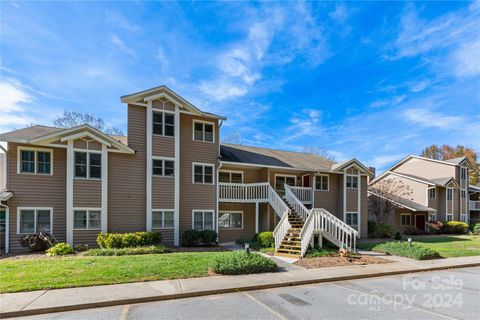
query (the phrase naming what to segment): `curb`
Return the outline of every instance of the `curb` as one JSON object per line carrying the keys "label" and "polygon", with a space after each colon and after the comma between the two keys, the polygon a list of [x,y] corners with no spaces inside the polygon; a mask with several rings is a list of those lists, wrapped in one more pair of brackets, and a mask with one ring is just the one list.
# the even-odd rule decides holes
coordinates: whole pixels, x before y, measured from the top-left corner
{"label": "curb", "polygon": [[276,288],[311,284],[333,282],[349,280],[364,279],[386,276],[391,276],[412,273],[453,269],[475,267],[480,266],[480,263],[469,263],[461,265],[432,267],[407,270],[383,272],[372,274],[332,277],[333,278],[292,281],[282,283],[278,283],[258,285],[253,285],[233,288],[209,290],[187,293],[145,297],[139,298],[134,298],[100,302],[42,308],[28,310],[24,310],[0,313],[0,318],[8,318],[62,312],[121,305],[170,300],[220,294]]}

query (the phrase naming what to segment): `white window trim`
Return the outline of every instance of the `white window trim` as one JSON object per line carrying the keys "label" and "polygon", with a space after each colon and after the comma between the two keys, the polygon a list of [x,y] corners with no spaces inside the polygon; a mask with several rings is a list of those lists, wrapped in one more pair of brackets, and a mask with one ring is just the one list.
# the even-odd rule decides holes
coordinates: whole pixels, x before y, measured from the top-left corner
{"label": "white window trim", "polygon": [[228,228],[220,227],[220,223],[219,224],[219,229],[226,230],[243,230],[244,228],[244,213],[243,211],[227,210],[220,210],[219,212],[219,216],[218,221],[220,222],[220,216],[224,213],[240,213],[241,215],[241,222],[242,227],[240,228]]}
{"label": "white window trim", "polygon": [[[412,214],[410,213],[401,213],[400,218],[400,226],[412,226]],[[410,224],[403,224],[402,219],[403,216],[408,216],[410,221]]]}
{"label": "white window trim", "polygon": [[[427,189],[428,195],[428,199],[436,199],[436,189],[434,186],[433,188],[429,188]],[[434,197],[430,197],[430,191],[433,190],[434,190]]]}
{"label": "white window trim", "polygon": [[[215,129],[215,124],[214,122],[201,120],[194,119],[193,121],[192,130],[192,140],[196,142],[202,142],[215,144],[215,135],[216,134]],[[205,138],[205,126],[203,126],[203,134],[202,139],[204,140],[196,140],[195,137],[195,123],[208,124],[212,125],[212,141],[206,141]]]}
{"label": "white window trim", "polygon": [[202,230],[211,230],[209,229],[205,229],[204,224],[205,226],[205,218],[204,220],[205,212],[213,213],[212,214],[212,229],[210,229],[214,231],[216,230],[215,215],[215,210],[213,209],[193,209],[192,212],[192,229],[195,230],[194,227],[194,221],[195,223],[194,216],[195,212],[202,212]]}
{"label": "white window trim", "polygon": [[460,214],[460,221],[466,223],[468,223],[468,215],[466,214]]}
{"label": "white window trim", "polygon": [[[102,169],[103,159],[102,151],[100,150],[90,150],[74,148],[73,151],[73,179],[78,180],[91,180],[100,181],[104,178]],[[87,176],[85,177],[76,177],[75,174],[75,165],[76,167],[75,158],[75,153],[86,153],[87,155]],[[102,155],[101,156],[101,178],[97,178],[95,177],[91,178],[90,175],[90,157],[89,153],[98,154]]]}
{"label": "white window trim", "polygon": [[[175,219],[175,209],[171,208],[172,209],[152,209],[152,230],[173,230],[175,226],[175,220],[174,223],[174,226],[170,227],[165,227],[165,212],[172,212],[173,214],[174,221]],[[153,213],[155,212],[162,212],[162,227],[154,227],[153,224]]]}
{"label": "white window trim", "polygon": [[359,212],[346,212],[345,215],[345,222],[348,226],[347,219],[347,215],[352,214],[356,214],[357,216],[357,224],[355,225],[348,225],[350,226],[354,226],[359,227],[360,220],[360,216]]}
{"label": "white window trim", "polygon": [[[79,231],[92,230],[102,230],[102,219],[103,213],[102,208],[88,208],[78,207],[74,207],[72,213],[73,211],[73,223],[74,221],[73,227],[74,225],[73,230]],[[87,213],[86,217],[87,219],[86,228],[75,228],[75,211],[86,211]],[[100,213],[100,227],[96,228],[90,228],[90,211],[99,211]]]}
{"label": "white window trim", "polygon": [[[162,109],[154,108],[152,106],[152,117],[151,121],[152,131],[152,136],[155,136],[169,138],[175,138],[175,129],[177,126],[177,124],[175,120],[175,116],[174,117],[174,134],[173,136],[167,135],[165,135],[165,113],[169,113],[175,115],[175,113],[175,111],[166,110]],[[162,113],[162,134],[160,134],[154,133],[153,126],[153,114],[156,113]]]}
{"label": "white window trim", "polygon": [[[151,170],[153,178],[154,177],[163,178],[167,178],[174,179],[176,174],[175,165],[175,158],[170,157],[152,156],[152,160],[150,164],[152,168]],[[173,161],[174,165],[174,175],[172,176],[165,176],[165,161]],[[153,173],[153,160],[162,160],[162,175],[157,175]]]}
{"label": "white window trim", "polygon": [[282,174],[274,174],[274,188],[276,188],[276,181],[277,177],[293,177],[295,180],[294,186],[297,186],[297,177],[296,175]]}
{"label": "white window trim", "polygon": [[[431,221],[436,221],[437,219],[437,213],[429,213],[428,217],[428,221],[426,222]],[[432,216],[436,217],[434,218],[436,219],[432,219]]]}
{"label": "white window trim", "polygon": [[[346,180],[345,184],[347,189],[359,189],[359,185],[361,180],[360,181],[359,175],[349,174],[345,174],[345,180]],[[356,177],[357,179],[357,187],[348,187],[347,177]],[[353,179],[352,181],[352,186],[353,184]]]}
{"label": "white window trim", "polygon": [[[449,221],[453,221],[453,213],[447,213],[446,216],[446,221],[448,222]],[[451,220],[447,219],[450,217],[451,217]]]}
{"label": "white window trim", "polygon": [[17,234],[19,235],[23,235],[32,234],[30,233],[20,233],[20,212],[24,210],[33,210],[34,212],[34,230],[33,234],[37,232],[37,211],[45,210],[49,210],[50,212],[50,231],[49,233],[53,234],[53,207],[17,207]]}
{"label": "white window trim", "polygon": [[[20,146],[18,147],[17,148],[17,174],[30,175],[50,176],[53,175],[54,152],[53,149],[40,148],[32,147],[26,147]],[[26,172],[21,172],[21,151],[33,151],[34,153],[34,157],[35,171],[34,173]],[[50,154],[50,174],[40,173],[38,173],[38,159],[37,152],[49,152]]]}
{"label": "white window trim", "polygon": [[[315,177],[314,182],[314,186],[313,186],[315,191],[317,191],[328,192],[329,190],[330,180],[330,176],[327,174],[317,174],[313,177]],[[327,177],[327,189],[325,190],[321,189],[317,189],[316,184],[317,186],[316,181],[317,177]]]}
{"label": "white window trim", "polygon": [[[241,174],[241,183],[244,183],[244,173],[243,171],[233,170],[219,170],[219,173],[230,173],[230,182],[231,180],[231,173],[236,173]],[[217,178],[220,179],[220,176]],[[226,183],[224,182],[223,182],[221,183]]]}
{"label": "white window trim", "polygon": [[[211,163],[204,163],[196,162],[192,162],[192,184],[201,185],[215,185],[215,181],[216,177],[215,176],[215,165]],[[206,182],[198,183],[200,182],[195,182],[195,166],[207,166],[212,167],[212,183],[204,183]],[[203,181],[205,180],[204,177],[204,169],[203,172]]]}

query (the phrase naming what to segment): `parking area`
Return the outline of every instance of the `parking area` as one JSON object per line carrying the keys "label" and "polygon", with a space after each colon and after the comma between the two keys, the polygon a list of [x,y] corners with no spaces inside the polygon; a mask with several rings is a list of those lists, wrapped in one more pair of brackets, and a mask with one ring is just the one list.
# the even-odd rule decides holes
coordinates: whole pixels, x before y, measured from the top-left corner
{"label": "parking area", "polygon": [[406,275],[347,281],[244,292],[148,303],[92,309],[28,317],[23,319],[202,319],[373,319],[475,319],[480,313],[480,267],[421,273]]}

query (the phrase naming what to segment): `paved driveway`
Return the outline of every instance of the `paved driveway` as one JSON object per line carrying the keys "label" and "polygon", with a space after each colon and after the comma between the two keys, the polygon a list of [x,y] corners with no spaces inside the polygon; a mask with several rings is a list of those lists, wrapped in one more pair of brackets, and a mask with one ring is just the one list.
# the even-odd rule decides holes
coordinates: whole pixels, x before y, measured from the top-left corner
{"label": "paved driveway", "polygon": [[385,277],[273,289],[158,302],[102,308],[29,317],[24,319],[209,319],[250,319],[388,319],[479,319],[480,311],[480,267],[445,271],[411,274],[413,275]]}

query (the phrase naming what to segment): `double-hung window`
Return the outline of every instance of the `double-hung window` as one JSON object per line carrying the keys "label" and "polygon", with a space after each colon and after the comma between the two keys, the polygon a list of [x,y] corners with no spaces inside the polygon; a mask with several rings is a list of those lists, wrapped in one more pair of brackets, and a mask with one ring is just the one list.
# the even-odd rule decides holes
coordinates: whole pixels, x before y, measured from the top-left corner
{"label": "double-hung window", "polygon": [[173,137],[174,135],[175,127],[174,114],[165,112],[159,112],[155,111],[154,110],[152,119],[153,123],[153,134]]}
{"label": "double-hung window", "polygon": [[194,126],[193,138],[195,141],[210,142],[214,142],[214,123],[208,122],[198,121],[194,121]]}
{"label": "double-hung window", "polygon": [[194,163],[193,166],[193,183],[198,184],[214,184],[213,173],[214,169],[214,165],[208,164],[198,164]]}
{"label": "double-hung window", "polygon": [[428,189],[429,200],[430,199],[435,199],[436,197],[436,190],[435,188],[432,188]]}
{"label": "double-hung window", "polygon": [[453,189],[449,188],[447,188],[447,201],[452,201],[453,199]]}
{"label": "double-hung window", "polygon": [[294,176],[289,176],[275,175],[275,188],[276,190],[281,192],[285,191],[284,184],[286,184],[290,186],[295,186],[296,184],[296,177]]}
{"label": "double-hung window", "polygon": [[461,190],[461,198],[464,199],[466,198],[466,190]]}
{"label": "double-hung window", "polygon": [[84,152],[80,152],[76,151],[74,155],[75,177],[78,178],[84,178],[101,179],[101,153]]}
{"label": "double-hung window", "polygon": [[401,226],[410,226],[411,224],[411,214],[407,213],[403,213],[405,214],[401,214]]}
{"label": "double-hung window", "polygon": [[20,173],[41,174],[49,175],[52,171],[52,151],[48,150],[35,150],[19,148],[19,164],[18,168]]}
{"label": "double-hung window", "polygon": [[229,171],[220,171],[219,174],[219,180],[220,182],[229,183],[243,183],[243,172]]}
{"label": "double-hung window", "polygon": [[158,176],[174,177],[174,162],[173,160],[159,159],[153,159],[152,162],[153,169],[152,170],[153,175]]}
{"label": "double-hung window", "polygon": [[74,211],[74,229],[97,230],[101,229],[101,209],[79,209]]}
{"label": "double-hung window", "polygon": [[243,212],[220,212],[219,221],[219,228],[224,229],[243,229]]}
{"label": "double-hung window", "polygon": [[194,210],[193,213],[193,229],[198,230],[214,230],[214,226],[213,219],[214,211],[212,210],[204,211],[206,210]]}
{"label": "double-hung window", "polygon": [[153,210],[152,211],[152,228],[155,229],[173,229],[174,227],[174,211],[172,210],[159,210],[155,209]]}
{"label": "double-hung window", "polygon": [[352,212],[348,213],[347,211],[346,216],[346,223],[351,226],[358,226],[358,213],[354,213]]}
{"label": "double-hung window", "polygon": [[51,227],[51,221],[52,209],[48,208],[18,208],[18,234],[31,234],[39,232],[50,233],[52,232]]}
{"label": "double-hung window", "polygon": [[327,175],[317,175],[319,176],[315,176],[315,189],[317,190],[324,191],[328,191],[329,189],[329,176]]}
{"label": "double-hung window", "polygon": [[467,168],[462,167],[461,170],[461,180],[466,180],[467,178]]}
{"label": "double-hung window", "polygon": [[358,188],[358,176],[348,175],[346,177],[346,186],[347,188],[351,188],[355,189]]}

